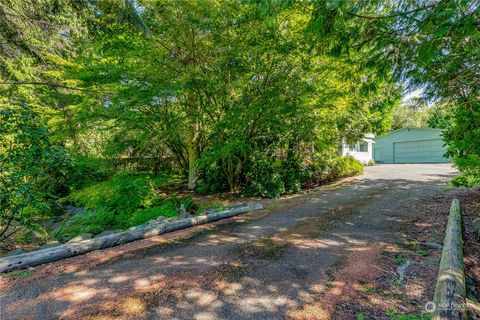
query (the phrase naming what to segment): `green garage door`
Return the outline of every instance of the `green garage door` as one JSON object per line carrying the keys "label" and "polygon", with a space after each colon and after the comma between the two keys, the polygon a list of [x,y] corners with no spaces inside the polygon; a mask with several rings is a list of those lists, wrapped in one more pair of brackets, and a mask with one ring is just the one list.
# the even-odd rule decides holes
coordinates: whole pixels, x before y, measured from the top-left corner
{"label": "green garage door", "polygon": [[445,158],[442,156],[445,152],[443,145],[443,141],[440,139],[436,139],[432,140],[411,141],[407,142],[394,142],[394,163],[434,163],[445,162]]}

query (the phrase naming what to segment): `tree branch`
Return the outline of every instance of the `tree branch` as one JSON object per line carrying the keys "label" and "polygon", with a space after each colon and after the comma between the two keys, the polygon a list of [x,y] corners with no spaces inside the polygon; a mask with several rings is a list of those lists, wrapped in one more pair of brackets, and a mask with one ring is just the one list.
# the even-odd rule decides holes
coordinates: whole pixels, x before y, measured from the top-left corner
{"label": "tree branch", "polygon": [[0,85],[31,85],[48,86],[57,88],[61,88],[69,90],[81,91],[85,92],[106,93],[108,93],[108,91],[93,90],[89,89],[74,87],[64,85],[56,83],[46,82],[25,81],[14,81],[10,82],[0,82]]}
{"label": "tree branch", "polygon": [[396,17],[400,16],[404,16],[410,14],[425,10],[436,6],[443,2],[449,2],[449,0],[443,0],[432,4],[423,6],[418,8],[403,12],[398,12],[388,15],[381,16],[379,15],[365,15],[359,14],[349,11],[346,13],[348,14],[355,17],[372,20],[381,19],[387,19]]}

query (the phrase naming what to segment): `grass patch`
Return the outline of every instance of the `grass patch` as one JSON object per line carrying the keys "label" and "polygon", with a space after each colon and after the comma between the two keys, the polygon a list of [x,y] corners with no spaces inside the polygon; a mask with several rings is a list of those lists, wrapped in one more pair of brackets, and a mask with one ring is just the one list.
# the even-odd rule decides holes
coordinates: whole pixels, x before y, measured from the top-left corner
{"label": "grass patch", "polygon": [[358,320],[366,320],[366,318],[363,312],[357,312],[355,316],[355,319]]}
{"label": "grass patch", "polygon": [[395,264],[400,265],[405,264],[408,259],[408,255],[404,253],[399,254],[395,255],[394,262]]}
{"label": "grass patch", "polygon": [[360,285],[360,291],[367,293],[370,292],[376,292],[377,290],[377,288],[373,285]]}
{"label": "grass patch", "polygon": [[424,312],[420,314],[401,314],[393,308],[391,308],[387,310],[386,314],[389,319],[394,320],[424,320],[431,319],[431,314],[426,312]]}
{"label": "grass patch", "polygon": [[32,274],[33,276],[33,270],[31,269],[27,269],[29,270],[16,270],[9,272],[2,276],[8,279],[15,280],[21,280],[29,278]]}
{"label": "grass patch", "polygon": [[243,244],[238,247],[233,249],[232,252],[240,257],[246,258],[250,258],[268,260],[277,260],[281,258],[285,253],[288,246],[287,244],[281,243],[275,241],[270,238],[266,238],[254,241]]}
{"label": "grass patch", "polygon": [[423,257],[428,255],[428,248],[423,245],[417,241],[414,241],[410,242],[397,242],[397,245],[401,248],[408,250],[413,251],[419,256]]}

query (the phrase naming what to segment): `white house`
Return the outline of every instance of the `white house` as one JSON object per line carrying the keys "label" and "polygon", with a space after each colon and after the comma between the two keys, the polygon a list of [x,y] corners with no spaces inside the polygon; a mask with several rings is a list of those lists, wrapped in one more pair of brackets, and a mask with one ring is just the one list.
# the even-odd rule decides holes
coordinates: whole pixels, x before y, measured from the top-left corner
{"label": "white house", "polygon": [[373,143],[376,143],[372,140],[376,136],[371,133],[366,133],[362,139],[355,143],[347,144],[344,139],[342,146],[342,155],[345,156],[350,155],[364,164],[368,164],[369,160],[373,160]]}

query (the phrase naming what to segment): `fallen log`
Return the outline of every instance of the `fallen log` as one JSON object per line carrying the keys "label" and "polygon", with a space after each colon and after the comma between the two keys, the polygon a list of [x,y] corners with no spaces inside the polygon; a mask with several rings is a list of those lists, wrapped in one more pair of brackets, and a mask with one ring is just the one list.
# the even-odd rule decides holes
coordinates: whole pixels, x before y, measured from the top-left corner
{"label": "fallen log", "polygon": [[459,200],[455,198],[452,202],[449,214],[444,241],[442,254],[436,286],[434,298],[435,307],[432,319],[438,320],[467,319],[465,304],[466,291],[464,270],[463,253],[462,228],[462,219]]}
{"label": "fallen log", "polygon": [[137,226],[121,232],[100,237],[63,244],[22,254],[0,258],[0,273],[10,271],[16,269],[30,267],[62,259],[87,253],[93,251],[111,247],[130,242],[155,236],[162,234],[187,228],[231,217],[263,208],[262,204],[250,204],[222,211],[200,216],[172,221],[153,223]]}

